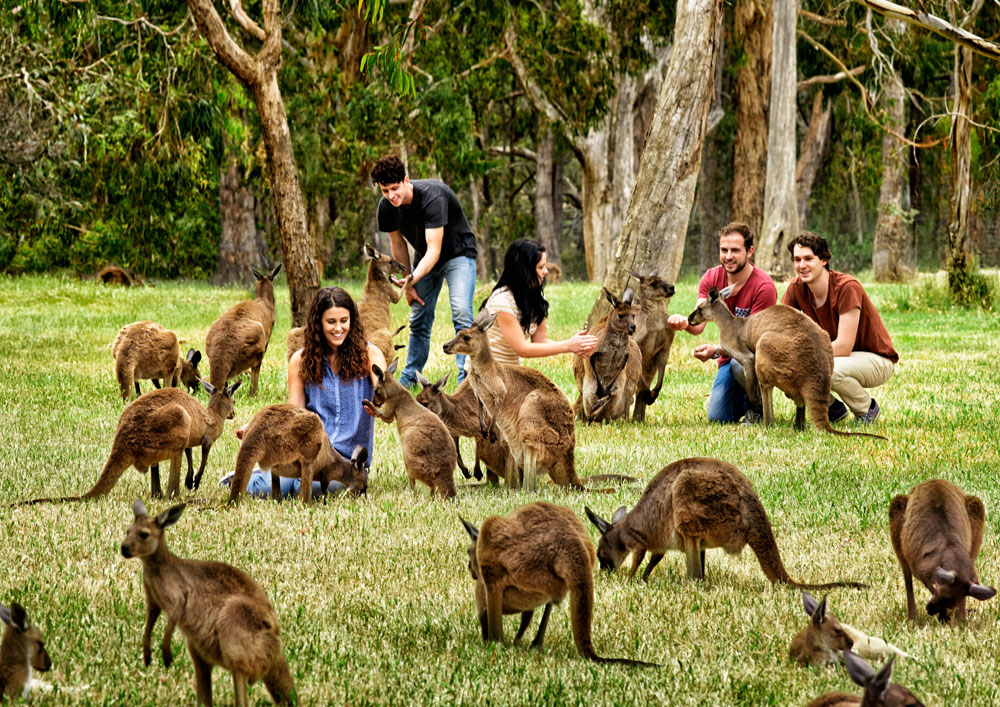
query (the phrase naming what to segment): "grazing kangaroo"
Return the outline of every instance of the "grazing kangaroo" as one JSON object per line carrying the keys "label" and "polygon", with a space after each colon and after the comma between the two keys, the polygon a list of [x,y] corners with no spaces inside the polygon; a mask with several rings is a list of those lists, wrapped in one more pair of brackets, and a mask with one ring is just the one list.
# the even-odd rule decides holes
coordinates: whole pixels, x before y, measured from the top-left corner
{"label": "grazing kangaroo", "polygon": [[899,495],[892,500],[889,507],[890,533],[894,550],[902,568],[907,597],[907,614],[910,621],[916,621],[916,608],[912,581],[914,574],[933,595],[926,607],[929,614],[945,624],[955,617],[960,623],[966,620],[966,596],[982,601],[996,596],[995,588],[981,585],[974,564],[981,546],[985,521],[985,506],[978,497],[965,495],[959,487],[945,480],[936,479],[924,482],[910,491],[910,495]]}
{"label": "grazing kangaroo", "polygon": [[[158,462],[171,459],[168,496],[174,498],[179,492],[180,461],[182,452],[188,456],[188,472],[185,484],[190,490],[200,485],[209,451],[223,431],[225,420],[234,418],[233,395],[241,384],[240,380],[228,388],[216,389],[210,384],[202,382],[210,397],[207,408],[187,393],[175,388],[165,388],[147,392],[128,405],[121,414],[109,458],[93,487],[82,496],[37,499],[27,502],[31,504],[50,502],[76,501],[101,497],[109,493],[123,473],[132,465],[142,473],[151,470],[151,494],[154,499],[162,497]],[[201,461],[197,475],[193,474],[190,449],[196,446],[201,446]]]}
{"label": "grazing kangaroo", "polygon": [[705,549],[720,547],[730,554],[739,554],[747,544],[752,548],[767,579],[773,583],[783,583],[802,588],[864,587],[868,585],[852,582],[837,582],[821,584],[804,584],[792,580],[786,572],[765,510],[751,484],[735,466],[713,458],[691,458],[674,461],[655,476],[631,512],[622,507],[615,512],[610,523],[586,507],[586,514],[601,533],[597,554],[602,569],[612,571],[618,568],[629,553],[633,558],[629,579],[633,578],[647,551],[652,554],[642,577],[644,582],[667,551],[683,551],[686,556],[688,578],[702,580],[705,576]]}
{"label": "grazing kangaroo", "polygon": [[907,689],[890,681],[895,656],[889,659],[885,666],[877,673],[862,659],[849,650],[844,650],[843,655],[848,673],[853,681],[865,689],[862,697],[841,692],[827,693],[811,701],[806,707],[851,707],[858,705],[865,707],[924,707],[923,703]]}
{"label": "grazing kangaroo", "polygon": [[577,417],[589,422],[595,422],[629,418],[634,397],[640,384],[639,380],[642,374],[642,354],[638,345],[630,336],[635,330],[635,313],[633,309],[633,291],[627,287],[620,302],[607,288],[602,288],[602,292],[612,307],[608,317],[597,324],[590,333],[599,337],[595,350],[589,358],[573,356],[572,368],[579,395],[573,407]]}
{"label": "grazing kangaroo", "polygon": [[718,324],[721,345],[728,355],[739,362],[744,371],[748,398],[755,402],[758,389],[763,408],[764,426],[770,426],[774,420],[772,393],[774,386],[783,391],[796,405],[795,429],[804,429],[806,408],[815,427],[838,436],[861,436],[882,439],[886,437],[865,433],[846,433],[834,429],[830,423],[828,410],[833,370],[833,350],[828,334],[807,316],[792,307],[776,305],[745,318],[735,317],[723,302],[733,290],[731,286],[721,291],[714,287],[710,290],[708,299],[700,299],[687,321],[692,326],[712,320]]}
{"label": "grazing kangaroo", "polygon": [[176,505],[151,519],[142,501],[133,503],[134,520],[127,530],[120,551],[125,558],[140,558],[143,564],[143,586],[146,599],[146,621],[143,638],[143,658],[147,667],[151,661],[150,643],[153,628],[161,612],[167,614],[167,625],[161,646],[165,666],[171,663],[170,640],[175,625],[184,633],[195,670],[195,690],[199,704],[212,705],[211,671],[216,665],[232,673],[236,706],[248,705],[247,685],[262,679],[275,703],[290,704],[294,701],[294,686],[283,652],[278,618],[264,593],[256,582],[241,570],[224,563],[179,558],[167,549],[164,530],[180,520],[185,504]]}
{"label": "grazing kangaroo", "polygon": [[852,648],[854,642],[842,627],[836,616],[826,611],[826,595],[819,603],[808,592],[802,591],[803,608],[810,619],[809,624],[798,633],[792,640],[789,651],[790,657],[802,666],[810,665],[821,666],[835,665],[841,661],[843,651]]}
{"label": "grazing kangaroo", "polygon": [[495,323],[496,317],[483,312],[476,318],[471,326],[462,330],[443,346],[445,354],[466,353],[471,359],[470,384],[483,409],[492,417],[491,427],[497,426],[510,451],[507,478],[508,485],[536,489],[538,473],[547,473],[556,484],[584,488],[574,468],[575,432],[572,409],[565,395],[542,372],[523,366],[501,365],[493,358],[486,332]]}
{"label": "grazing kangaroo", "polygon": [[260,369],[269,342],[275,319],[275,305],[273,282],[281,267],[280,263],[268,274],[263,274],[254,268],[250,268],[256,279],[254,299],[237,303],[221,315],[211,326],[206,337],[206,354],[210,363],[210,382],[217,389],[223,388],[228,381],[246,370],[251,372],[250,396],[256,396]]}
{"label": "grazing kangaroo", "polygon": [[95,277],[96,281],[106,284],[121,285],[127,288],[133,285],[141,286],[145,285],[144,281],[138,276],[128,270],[112,264],[109,264],[96,273]]}
{"label": "grazing kangaroo", "polygon": [[594,662],[659,667],[654,664],[619,658],[602,658],[596,654],[591,638],[594,599],[593,582],[594,548],[584,526],[569,508],[546,503],[533,503],[519,507],[506,517],[494,516],[484,520],[480,529],[462,519],[471,539],[469,571],[476,582],[475,598],[484,641],[503,642],[502,615],[521,612],[523,618],[515,641],[522,636],[531,620],[534,609],[544,605],[545,611],[533,647],[541,647],[552,605],[561,603],[569,593],[572,632],[577,649],[582,656]]}
{"label": "grazing kangaroo", "polygon": [[445,425],[436,415],[418,403],[406,388],[393,377],[399,359],[394,359],[384,372],[376,365],[371,365],[377,381],[371,401],[365,400],[361,402],[366,411],[387,423],[396,422],[403,459],[412,490],[418,480],[430,487],[432,496],[436,490],[444,499],[456,496],[453,474],[457,459],[457,451],[452,437]]}
{"label": "grazing kangaroo", "polygon": [[[668,323],[667,305],[675,291],[674,286],[658,277],[658,270],[645,277],[632,272],[632,276],[639,281],[640,306],[636,318],[636,329],[632,339],[638,344],[642,354],[642,372],[632,417],[633,422],[644,422],[646,406],[654,404],[662,388],[665,369],[669,356],[675,333]],[[655,387],[652,380],[658,377]]]}
{"label": "grazing kangaroo", "polygon": [[404,288],[397,288],[389,281],[388,274],[405,272],[405,268],[388,254],[381,253],[372,246],[365,244],[364,251],[369,261],[367,277],[358,306],[358,315],[369,341],[381,350],[386,360],[391,360],[396,356],[392,338],[406,327],[401,327],[393,332],[391,327],[390,304],[398,303]]}
{"label": "grazing kangaroo", "polygon": [[320,417],[314,412],[288,404],[279,404],[263,407],[245,427],[230,491],[229,503],[234,503],[245,490],[255,464],[262,470],[272,470],[272,497],[280,500],[280,477],[301,478],[300,497],[305,504],[312,500],[312,481],[318,476],[324,491],[331,480],[339,481],[356,495],[366,493],[368,475],[363,467],[369,454],[364,446],[356,445],[350,461],[344,459],[333,447]]}
{"label": "grazing kangaroo", "polygon": [[0,604],[0,619],[6,627],[0,647],[0,698],[27,699],[34,685],[33,670],[45,672],[51,669],[51,660],[46,650],[41,632],[36,626],[30,623],[25,609],[19,604],[12,602],[10,607]]}
{"label": "grazing kangaroo", "polygon": [[198,375],[197,365],[202,355],[193,349],[189,350],[187,358],[180,358],[178,338],[175,333],[152,321],[139,321],[127,325],[120,330],[112,345],[112,356],[115,360],[115,373],[123,401],[131,398],[133,386],[136,396],[141,395],[139,379],[151,379],[155,388],[161,388],[159,379],[163,379],[163,387],[176,387],[180,381],[190,388],[197,387]]}

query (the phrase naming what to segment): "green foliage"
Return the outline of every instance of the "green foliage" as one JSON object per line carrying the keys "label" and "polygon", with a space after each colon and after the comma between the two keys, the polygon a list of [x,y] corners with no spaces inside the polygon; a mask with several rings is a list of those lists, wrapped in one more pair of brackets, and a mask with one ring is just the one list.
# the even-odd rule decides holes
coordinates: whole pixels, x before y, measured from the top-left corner
{"label": "green foliage", "polygon": [[963,259],[952,259],[948,272],[948,287],[953,301],[960,306],[966,308],[980,308],[987,311],[995,310],[998,288],[995,278],[987,277],[980,272],[975,258]]}

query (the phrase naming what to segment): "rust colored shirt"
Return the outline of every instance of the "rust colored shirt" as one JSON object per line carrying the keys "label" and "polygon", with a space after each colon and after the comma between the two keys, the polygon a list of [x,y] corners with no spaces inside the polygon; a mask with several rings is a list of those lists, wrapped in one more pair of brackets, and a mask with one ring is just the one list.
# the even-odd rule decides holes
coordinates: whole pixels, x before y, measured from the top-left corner
{"label": "rust colored shirt", "polygon": [[[737,293],[724,301],[735,317],[748,317],[777,303],[777,293],[775,285],[771,277],[764,271],[755,267],[747,281]],[[720,291],[729,285],[724,267],[720,265],[707,270],[699,283],[698,298],[707,298],[711,287],[717,287]],[[719,362],[720,367],[731,359],[720,355]]]}

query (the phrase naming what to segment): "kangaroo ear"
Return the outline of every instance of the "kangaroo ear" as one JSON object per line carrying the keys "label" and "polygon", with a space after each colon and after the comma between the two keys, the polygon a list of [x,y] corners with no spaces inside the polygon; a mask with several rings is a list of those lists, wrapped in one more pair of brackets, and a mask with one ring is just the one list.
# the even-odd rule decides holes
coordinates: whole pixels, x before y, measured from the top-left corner
{"label": "kangaroo ear", "polygon": [[135,517],[137,518],[141,516],[147,516],[148,514],[147,510],[144,504],[141,500],[137,500],[132,504],[132,509]]}
{"label": "kangaroo ear", "polygon": [[357,467],[361,467],[367,461],[368,455],[368,450],[363,445],[357,444],[352,452],[351,459],[352,463]]}
{"label": "kangaroo ear", "polygon": [[168,509],[157,516],[155,521],[160,528],[164,529],[173,525],[178,522],[186,506],[186,503],[182,503],[174,506]]}
{"label": "kangaroo ear", "polygon": [[28,617],[25,608],[16,602],[12,602],[10,606],[10,611],[11,625],[23,632],[27,630],[29,626]]}
{"label": "kangaroo ear", "polygon": [[474,544],[477,542],[479,534],[479,529],[471,523],[460,517],[460,519]]}
{"label": "kangaroo ear", "polygon": [[625,304],[631,305],[633,301],[634,297],[634,293],[633,288],[629,287],[624,291],[622,302]]}
{"label": "kangaroo ear", "polygon": [[440,393],[446,384],[450,376],[450,371],[432,385],[435,393]]}
{"label": "kangaroo ear", "polygon": [[431,381],[424,376],[418,371],[415,375],[417,381],[423,388],[427,388],[428,386],[432,385]]}
{"label": "kangaroo ear", "polygon": [[380,367],[375,364],[371,364],[372,371],[376,376],[380,382],[384,380],[384,373]]}
{"label": "kangaroo ear", "polygon": [[812,617],[818,605],[818,603],[814,597],[809,593],[803,589],[802,594],[803,607],[807,616]]}
{"label": "kangaroo ear", "polygon": [[611,520],[612,524],[616,524],[625,518],[627,514],[627,510],[625,506],[620,506],[614,513]]}
{"label": "kangaroo ear", "polygon": [[204,389],[211,397],[216,391],[215,387],[208,382],[202,379],[199,379]]}
{"label": "kangaroo ear", "polygon": [[281,268],[281,264],[279,263],[272,271],[268,276],[268,279],[272,281],[274,280]]}
{"label": "kangaroo ear", "polygon": [[490,329],[495,323],[498,316],[498,312],[497,314],[489,315],[487,319],[483,322],[482,329],[484,332]]}
{"label": "kangaroo ear", "polygon": [[255,279],[260,280],[264,278],[264,275],[258,270],[255,267],[251,266],[251,272],[255,278]]}
{"label": "kangaroo ear", "polygon": [[598,529],[602,536],[606,534],[611,528],[611,524],[604,519],[587,506],[585,506],[585,513],[592,523]]}
{"label": "kangaroo ear", "polygon": [[389,375],[393,375],[398,368],[399,360],[398,358],[394,358],[388,365],[386,371]]}
{"label": "kangaroo ear", "polygon": [[6,605],[0,604],[0,620],[6,625],[11,626],[13,621],[10,608],[9,609]]}
{"label": "kangaroo ear", "polygon": [[855,683],[864,687],[869,679],[873,678],[875,673],[867,662],[848,649],[844,649],[843,655],[848,674]]}
{"label": "kangaroo ear", "polygon": [[732,293],[734,286],[730,285],[720,291],[719,295],[720,295],[721,299],[727,299]]}
{"label": "kangaroo ear", "polygon": [[614,307],[618,306],[619,302],[613,293],[612,293],[604,287],[602,287],[602,293],[609,303]]}
{"label": "kangaroo ear", "polygon": [[997,593],[995,588],[972,583],[967,591],[968,596],[970,596],[980,601],[984,601],[993,598]]}
{"label": "kangaroo ear", "polygon": [[713,303],[719,299],[720,295],[719,291],[717,287],[712,287],[708,293],[708,302]]}
{"label": "kangaroo ear", "polygon": [[874,704],[885,704],[885,700],[890,686],[890,680],[894,661],[896,656],[894,654],[865,687],[866,698],[870,696],[877,697],[877,700],[865,700]]}
{"label": "kangaroo ear", "polygon": [[643,280],[643,277],[634,271],[630,270],[628,271],[630,275],[638,280]]}
{"label": "kangaroo ear", "polygon": [[379,254],[378,250],[365,242],[364,247],[364,251],[368,258],[374,260],[379,259]]}
{"label": "kangaroo ear", "polygon": [[237,390],[241,385],[243,381],[241,380],[225,389],[225,396],[232,398]]}
{"label": "kangaroo ear", "polygon": [[943,569],[942,567],[937,567],[934,571],[933,576],[935,583],[942,585],[951,585],[956,581],[956,577],[954,573]]}
{"label": "kangaroo ear", "polygon": [[812,624],[819,628],[822,624],[825,618],[825,614],[827,603],[827,597],[825,594],[811,615]]}

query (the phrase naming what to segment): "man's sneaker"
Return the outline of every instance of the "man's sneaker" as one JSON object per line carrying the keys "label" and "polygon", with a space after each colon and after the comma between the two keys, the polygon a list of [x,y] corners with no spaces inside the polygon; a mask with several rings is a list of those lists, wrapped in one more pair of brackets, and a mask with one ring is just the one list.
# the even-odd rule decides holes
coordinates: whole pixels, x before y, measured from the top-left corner
{"label": "man's sneaker", "polygon": [[763,414],[757,410],[749,409],[739,423],[743,425],[748,425],[761,424],[763,421]]}
{"label": "man's sneaker", "polygon": [[866,425],[870,424],[876,420],[880,413],[880,408],[875,399],[872,398],[869,409],[864,415],[857,415],[856,418],[858,423]]}
{"label": "man's sneaker", "polygon": [[850,412],[846,405],[841,400],[834,398],[834,402],[829,406],[828,413],[829,422],[833,423],[841,421],[849,416]]}
{"label": "man's sneaker", "polygon": [[219,486],[229,487],[231,486],[235,473],[236,472],[231,472],[223,476],[219,481]]}

